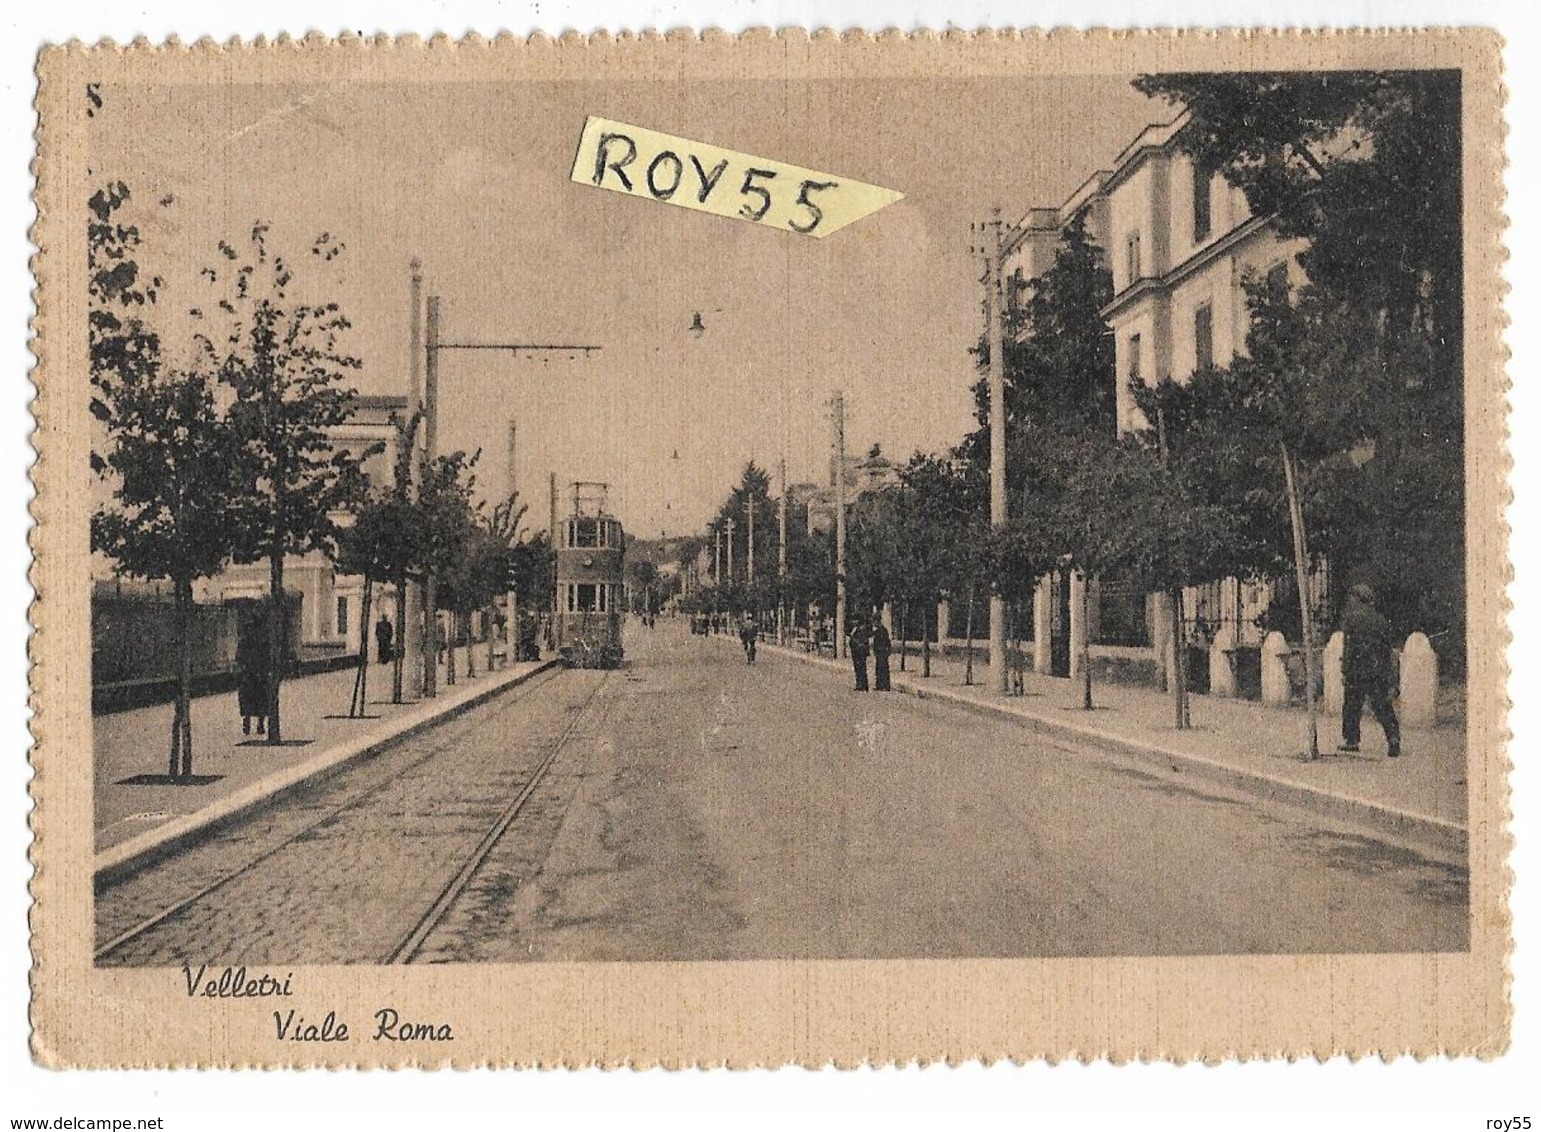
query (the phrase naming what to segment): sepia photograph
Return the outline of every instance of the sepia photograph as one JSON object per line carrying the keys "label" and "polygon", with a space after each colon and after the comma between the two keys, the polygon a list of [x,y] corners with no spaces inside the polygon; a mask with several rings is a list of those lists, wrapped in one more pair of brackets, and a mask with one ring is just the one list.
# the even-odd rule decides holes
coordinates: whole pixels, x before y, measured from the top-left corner
{"label": "sepia photograph", "polygon": [[[778,979],[777,970],[967,961],[1095,980],[1083,961],[1172,961],[1180,979],[1321,979],[1323,957],[1355,988],[1405,1001],[1376,1043],[1502,1042],[1505,903],[1503,809],[1501,357],[1496,344],[1493,39],[1408,35],[1383,41],[1140,45],[1088,38],[928,43],[923,63],[899,40],[740,43],[625,39],[588,60],[569,42],[467,46],[265,45],[240,58],[56,48],[42,64],[41,445],[40,640],[39,672],[40,853],[69,853],[82,904],[51,940],[85,986],[140,1005],[235,1000],[217,1020],[272,1058],[454,1059],[497,982],[641,978]],[[412,1003],[385,990],[401,965],[484,982],[422,982]],[[1131,1011],[1161,1029],[1180,994],[1133,991]],[[1322,1049],[1260,1020],[1255,1048]],[[322,969],[361,988],[351,1001],[313,993]]]}

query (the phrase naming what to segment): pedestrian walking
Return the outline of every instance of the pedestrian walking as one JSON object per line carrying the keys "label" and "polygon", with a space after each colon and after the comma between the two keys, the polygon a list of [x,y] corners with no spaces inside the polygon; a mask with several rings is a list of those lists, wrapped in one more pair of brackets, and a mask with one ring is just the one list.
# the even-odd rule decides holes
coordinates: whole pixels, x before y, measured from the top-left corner
{"label": "pedestrian walking", "polygon": [[871,645],[874,662],[874,689],[880,692],[891,691],[890,657],[892,650],[892,642],[890,633],[880,618],[876,618],[871,637]]}
{"label": "pedestrian walking", "polygon": [[746,658],[746,664],[753,665],[756,657],[757,629],[754,619],[752,615],[746,615],[740,627],[740,637]]}
{"label": "pedestrian walking", "polygon": [[853,664],[855,679],[855,691],[864,692],[869,690],[867,663],[871,640],[868,630],[864,622],[858,620],[852,627],[847,636],[848,650]]}
{"label": "pedestrian walking", "polygon": [[1371,586],[1361,583],[1352,587],[1342,615],[1343,646],[1343,705],[1341,750],[1351,752],[1360,750],[1361,719],[1366,703],[1385,733],[1389,758],[1400,756],[1399,726],[1391,700],[1391,665],[1392,637],[1390,624],[1375,606],[1375,595]]}
{"label": "pedestrian walking", "polygon": [[268,711],[269,682],[271,670],[268,635],[268,619],[260,613],[245,622],[238,630],[236,661],[238,672],[238,706],[242,719],[242,734],[251,734],[252,720],[256,720],[257,734],[265,734]]}
{"label": "pedestrian walking", "polygon": [[382,664],[391,661],[394,655],[392,650],[394,637],[394,629],[392,623],[383,613],[373,628],[377,647],[377,662]]}

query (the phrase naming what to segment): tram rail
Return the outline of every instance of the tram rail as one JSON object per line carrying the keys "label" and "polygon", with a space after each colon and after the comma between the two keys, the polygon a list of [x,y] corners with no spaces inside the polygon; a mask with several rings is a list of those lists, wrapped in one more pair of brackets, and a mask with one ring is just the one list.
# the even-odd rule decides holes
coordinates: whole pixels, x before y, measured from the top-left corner
{"label": "tram rail", "polygon": [[[529,700],[529,693],[557,682],[564,670],[557,668],[527,684],[470,729],[450,729],[442,738],[392,769],[386,776],[357,790],[261,850],[229,868],[222,869],[191,892],[131,924],[94,948],[92,961],[100,963],[161,928],[169,926],[233,882],[253,874],[266,863],[350,812],[360,808],[450,749],[463,744],[470,731],[494,726],[509,713]],[[441,921],[482,862],[510,828],[586,718],[599,693],[609,681],[606,672],[571,713],[512,800],[500,809],[496,820],[439,890],[429,908],[379,961],[387,963],[411,962],[434,927]],[[155,872],[156,865],[107,881],[98,888],[97,897]],[[210,832],[184,847],[184,852],[218,839],[229,827]]]}

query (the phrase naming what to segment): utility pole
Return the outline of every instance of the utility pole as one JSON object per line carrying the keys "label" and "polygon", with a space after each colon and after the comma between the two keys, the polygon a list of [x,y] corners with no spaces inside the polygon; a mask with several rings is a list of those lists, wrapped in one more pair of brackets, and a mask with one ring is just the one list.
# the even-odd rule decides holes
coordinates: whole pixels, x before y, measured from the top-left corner
{"label": "utility pole", "polygon": [[752,587],[755,580],[755,502],[752,492],[746,499],[747,511],[747,538],[748,542],[747,553],[747,583]]}
{"label": "utility pole", "polygon": [[[1004,395],[1004,312],[1001,292],[1002,258],[1002,226],[998,207],[993,218],[996,247],[987,263],[986,308],[989,325],[990,467],[990,524],[997,531],[1006,524],[1006,450]],[[989,660],[993,686],[998,694],[1007,692],[1005,606],[998,579],[992,579],[989,607]]]}
{"label": "utility pole", "polygon": [[734,519],[730,517],[724,521],[727,529],[726,552],[726,563],[728,582],[730,586],[734,579],[734,534],[736,523]]}
{"label": "utility pole", "polygon": [[[506,597],[505,646],[506,653],[505,664],[512,665],[519,660],[519,627],[518,594],[510,579],[505,579],[510,583]],[[508,465],[506,481],[507,495],[512,509],[517,492],[516,458],[517,454],[517,420],[511,417],[508,427]],[[518,540],[518,530],[510,532],[515,544]]]}
{"label": "utility pole", "polygon": [[[461,343],[440,341],[440,297],[431,294],[427,299],[426,367],[425,462],[431,462],[437,455],[438,431],[437,407],[438,399],[439,355],[444,350],[508,352],[517,355],[521,353],[564,352],[573,356],[601,351],[602,347],[596,345],[517,343]],[[424,696],[435,696],[437,689],[438,628],[436,611],[437,585],[435,577],[429,573],[424,601],[428,608],[429,639],[426,643],[424,671]],[[555,536],[554,477],[552,473],[552,532]],[[554,584],[552,598],[554,613],[557,607]]]}
{"label": "utility pole", "polygon": [[549,511],[548,542],[552,557],[551,602],[550,607],[552,618],[549,637],[551,642],[555,642],[556,622],[561,610],[560,596],[557,590],[556,579],[556,551],[560,542],[558,532],[556,474],[554,470],[549,473]]}
{"label": "utility pole", "polygon": [[[407,580],[397,596],[397,628],[401,644],[392,667],[392,702],[401,703],[405,693],[414,698],[422,696],[423,656],[422,594],[417,582]],[[414,413],[425,412],[422,384],[422,329],[421,262],[414,257],[410,262],[409,370],[411,391],[410,410]],[[411,439],[412,449],[409,470],[411,485],[421,485],[423,472],[421,431],[414,431]],[[417,665],[408,675],[406,667],[410,662]],[[402,687],[410,679],[410,689]]]}
{"label": "utility pole", "polygon": [[[424,468],[431,467],[437,456],[437,440],[439,341],[439,296],[428,296],[426,312],[426,366],[425,371]],[[439,652],[439,631],[437,605],[437,576],[431,572],[426,577],[424,589],[425,619],[426,630],[423,651],[423,670],[422,693],[425,698],[435,698],[437,694],[437,663]]]}
{"label": "utility pole", "polygon": [[722,527],[717,523],[714,527],[714,548],[713,571],[715,587],[719,592],[723,584],[722,573]]}
{"label": "utility pole", "polygon": [[846,568],[845,425],[843,391],[836,391],[833,402],[833,414],[835,442],[836,605],[835,616],[836,651],[839,658],[847,658],[846,625]]}
{"label": "utility pole", "polygon": [[778,537],[778,555],[777,570],[778,586],[777,609],[777,643],[786,644],[785,607],[786,603],[787,559],[787,498],[786,465],[785,456],[779,462]]}
{"label": "utility pole", "polygon": [[[1005,324],[1007,316],[1004,299],[1003,276],[1005,261],[1025,237],[1025,228],[1004,225],[997,206],[986,225],[973,225],[976,234],[984,226],[990,230],[983,242],[972,249],[984,259],[985,312],[987,345],[989,360],[988,374],[990,442],[990,521],[992,529],[1000,530],[1007,522],[1006,455],[1004,376]],[[1005,694],[1008,684],[1006,654],[1006,610],[998,578],[992,578],[989,602],[989,660],[992,684],[997,693]]]}

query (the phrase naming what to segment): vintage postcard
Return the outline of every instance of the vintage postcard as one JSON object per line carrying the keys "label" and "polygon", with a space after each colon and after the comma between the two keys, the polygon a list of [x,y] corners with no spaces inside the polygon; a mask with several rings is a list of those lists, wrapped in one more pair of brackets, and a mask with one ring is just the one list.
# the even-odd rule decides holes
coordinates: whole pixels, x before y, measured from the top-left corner
{"label": "vintage postcard", "polygon": [[52,1066],[847,1065],[919,1060],[1498,1054],[1507,1047],[1506,479],[1502,86],[1497,37],[1477,32],[850,35],[783,33],[48,47],[38,61],[33,1052]]}

